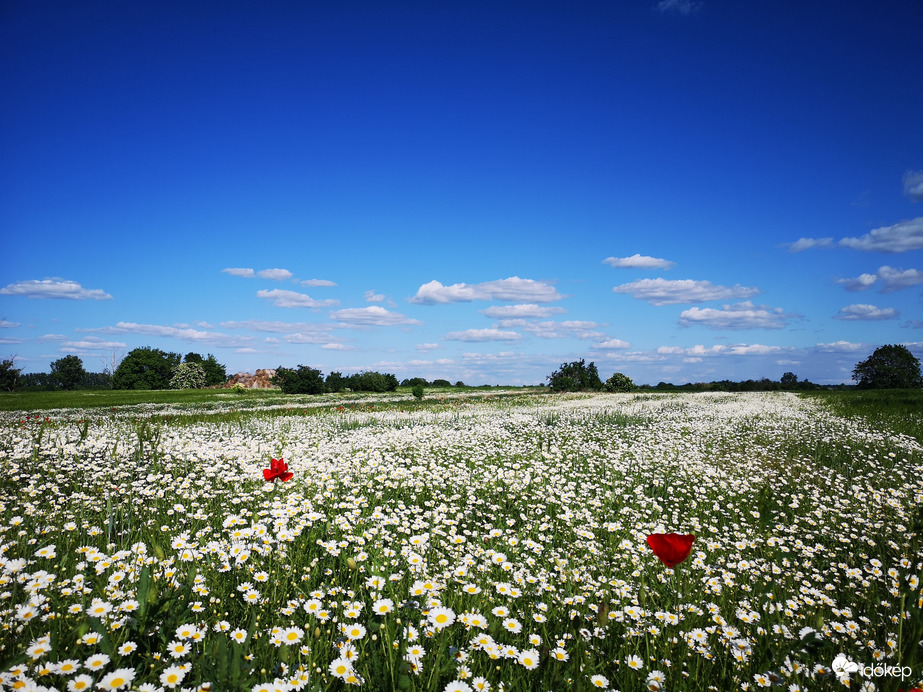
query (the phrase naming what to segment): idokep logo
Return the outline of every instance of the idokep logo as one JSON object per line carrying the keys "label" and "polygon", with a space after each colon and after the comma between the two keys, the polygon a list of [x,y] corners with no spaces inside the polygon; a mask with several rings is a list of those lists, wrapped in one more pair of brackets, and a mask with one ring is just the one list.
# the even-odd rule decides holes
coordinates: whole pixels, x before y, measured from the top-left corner
{"label": "idokep logo", "polygon": [[858,673],[863,677],[899,677],[902,681],[908,678],[912,675],[912,669],[908,666],[895,666],[884,664],[870,665],[862,666],[853,661],[843,654],[838,654],[832,663],[831,667],[834,673],[840,678],[845,677],[852,673]]}

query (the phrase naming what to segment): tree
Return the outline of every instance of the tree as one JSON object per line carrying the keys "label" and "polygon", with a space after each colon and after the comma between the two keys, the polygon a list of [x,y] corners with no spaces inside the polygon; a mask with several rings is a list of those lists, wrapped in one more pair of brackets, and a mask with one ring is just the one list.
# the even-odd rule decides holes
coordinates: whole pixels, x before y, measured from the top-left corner
{"label": "tree", "polygon": [[302,365],[298,365],[297,369],[284,368],[280,366],[276,369],[276,373],[271,380],[272,384],[280,387],[283,393],[290,394],[320,394],[326,391],[323,373],[319,370]]}
{"label": "tree", "polygon": [[51,363],[51,373],[52,379],[56,387],[66,390],[72,390],[81,385],[87,373],[83,366],[82,360],[77,355],[67,355]]}
{"label": "tree", "polygon": [[620,372],[616,372],[606,381],[605,386],[606,390],[610,392],[629,392],[634,388],[634,384],[630,377]]}
{"label": "tree", "polygon": [[347,378],[344,378],[341,372],[334,371],[327,375],[325,383],[327,391],[335,393],[344,390],[348,385]]}
{"label": "tree", "polygon": [[206,374],[203,365],[201,361],[188,361],[177,365],[174,369],[170,382],[171,389],[197,389],[205,386]]}
{"label": "tree", "polygon": [[870,389],[923,388],[923,377],[919,360],[905,347],[901,345],[887,345],[877,348],[869,358],[858,363],[853,371],[852,379],[856,381],[859,388]]}
{"label": "tree", "polygon": [[591,390],[599,391],[603,389],[603,384],[599,377],[595,363],[585,364],[585,359],[562,364],[559,369],[547,378],[552,391],[559,392]]}
{"label": "tree", "polygon": [[113,389],[165,389],[169,388],[173,370],[180,362],[180,355],[176,353],[167,353],[159,349],[145,347],[132,350],[120,363],[113,376]]}
{"label": "tree", "polygon": [[14,357],[0,361],[0,390],[7,391],[13,391],[17,388],[21,370],[14,367]]}
{"label": "tree", "polygon": [[798,378],[794,373],[790,372],[785,372],[782,376],[780,380],[781,385],[786,388],[791,388],[796,386],[798,382]]}

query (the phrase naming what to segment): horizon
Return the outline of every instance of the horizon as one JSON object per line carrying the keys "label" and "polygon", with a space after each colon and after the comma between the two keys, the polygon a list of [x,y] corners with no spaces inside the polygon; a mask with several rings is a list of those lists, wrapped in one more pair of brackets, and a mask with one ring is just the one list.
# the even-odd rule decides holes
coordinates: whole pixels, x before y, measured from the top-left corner
{"label": "horizon", "polygon": [[5,249],[0,264],[0,358],[13,357],[23,372],[45,372],[63,355],[79,355],[87,369],[139,347],[215,356],[229,374],[304,364],[328,373],[370,370],[475,385],[542,384],[561,364],[582,359],[596,364],[602,381],[620,371],[639,384],[779,379],[786,371],[820,385],[852,384],[852,369],[882,344],[901,344],[923,360],[923,129],[923,93],[914,83],[921,8],[902,2],[759,6],[713,1],[526,3],[274,5],[199,2],[126,5],[107,0],[80,7],[60,1],[11,5],[0,18],[2,177],[0,210]]}

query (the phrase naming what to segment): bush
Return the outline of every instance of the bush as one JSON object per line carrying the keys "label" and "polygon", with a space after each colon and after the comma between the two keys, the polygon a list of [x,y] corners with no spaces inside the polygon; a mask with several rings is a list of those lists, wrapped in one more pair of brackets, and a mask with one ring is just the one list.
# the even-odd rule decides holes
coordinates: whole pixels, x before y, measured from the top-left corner
{"label": "bush", "polygon": [[418,384],[414,386],[411,391],[414,397],[419,400],[422,400],[424,393],[424,387]]}
{"label": "bush", "polygon": [[547,378],[552,391],[559,392],[582,391],[589,390],[599,391],[603,389],[603,384],[599,377],[595,363],[585,364],[585,359],[562,364],[559,369]]}
{"label": "bush", "polygon": [[158,349],[145,347],[132,350],[121,362],[115,372],[112,379],[112,385],[114,389],[152,390],[169,388],[174,368],[180,364],[180,355],[176,353],[167,353]]}
{"label": "bush", "polygon": [[205,387],[206,377],[206,372],[201,362],[189,362],[187,361],[176,366],[173,371],[173,375],[170,382],[171,389],[197,389]]}
{"label": "bush", "polygon": [[605,382],[605,389],[610,392],[630,392],[634,387],[634,383],[628,376],[620,372],[616,372]]}
{"label": "bush", "polygon": [[348,386],[353,391],[381,392],[394,391],[399,384],[397,378],[392,374],[384,374],[372,371],[368,372],[355,373],[348,378]]}
{"label": "bush", "polygon": [[452,387],[451,383],[447,380],[443,379],[435,379],[432,383],[432,387]]}
{"label": "bush", "polygon": [[278,367],[275,374],[271,380],[272,384],[280,387],[283,393],[290,394],[320,394],[326,391],[323,374],[320,370],[301,365],[294,369]]}

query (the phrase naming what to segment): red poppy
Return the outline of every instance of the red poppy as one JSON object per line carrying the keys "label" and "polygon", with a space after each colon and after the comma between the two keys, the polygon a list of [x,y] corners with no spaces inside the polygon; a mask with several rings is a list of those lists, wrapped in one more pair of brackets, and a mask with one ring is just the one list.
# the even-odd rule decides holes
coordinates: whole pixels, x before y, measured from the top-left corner
{"label": "red poppy", "polygon": [[283,481],[288,481],[293,477],[293,473],[288,470],[288,466],[281,457],[280,459],[271,459],[270,469],[263,469],[264,480],[269,481],[273,481],[277,478]]}
{"label": "red poppy", "polygon": [[667,567],[674,568],[688,557],[695,539],[695,535],[682,535],[674,533],[666,534],[652,534],[647,537],[647,542],[656,555]]}

